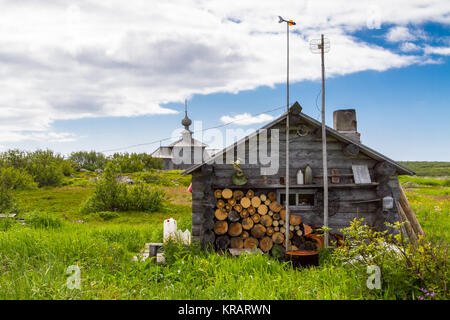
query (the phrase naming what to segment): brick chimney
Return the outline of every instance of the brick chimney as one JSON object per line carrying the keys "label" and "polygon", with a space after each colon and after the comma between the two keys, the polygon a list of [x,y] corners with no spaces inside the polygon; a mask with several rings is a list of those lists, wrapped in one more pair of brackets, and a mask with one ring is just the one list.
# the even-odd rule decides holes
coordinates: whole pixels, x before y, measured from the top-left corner
{"label": "brick chimney", "polygon": [[350,139],[356,142],[360,143],[360,133],[357,132],[357,128],[356,113],[355,109],[347,109],[345,110],[337,110],[333,112],[333,128],[340,133]]}

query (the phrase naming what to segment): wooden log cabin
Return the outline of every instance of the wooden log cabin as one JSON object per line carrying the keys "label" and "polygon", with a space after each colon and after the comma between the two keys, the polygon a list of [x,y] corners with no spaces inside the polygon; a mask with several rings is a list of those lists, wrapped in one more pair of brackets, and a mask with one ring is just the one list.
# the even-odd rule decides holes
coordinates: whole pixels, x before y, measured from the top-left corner
{"label": "wooden log cabin", "polygon": [[[267,194],[282,205],[285,203],[286,121],[287,112],[275,120],[218,153],[210,160],[201,164],[194,165],[183,173],[192,175],[192,237],[204,245],[215,244],[216,248],[242,247],[242,241],[233,238],[239,237],[243,242],[250,232],[235,226],[237,219],[232,205],[226,213],[217,210],[220,203],[218,199],[222,190],[239,190],[238,194],[245,196],[248,191],[253,193],[249,196],[261,195],[263,202],[270,203]],[[331,234],[339,234],[339,230],[348,226],[350,221],[356,217],[364,218],[365,222],[376,229],[381,230],[385,228],[385,222],[394,222],[400,219],[397,204],[401,193],[397,175],[413,175],[414,172],[359,142],[361,137],[357,131],[355,110],[338,110],[333,113],[334,128],[326,127],[329,198],[329,227],[332,228]],[[305,232],[307,227],[318,228],[323,227],[323,183],[321,123],[303,113],[300,105],[296,102],[289,109],[289,139],[290,187],[289,204],[291,215],[299,216],[305,227],[290,226],[294,234]],[[251,147],[251,141],[261,140],[262,129],[266,129],[268,154],[272,156],[279,152],[278,169],[268,174],[264,171],[268,165],[250,163],[252,154],[260,151],[261,145],[257,145],[257,151]],[[236,172],[236,167],[233,163],[239,155],[238,149],[245,152],[240,162],[240,168],[245,175],[245,184],[235,185],[231,176]],[[268,233],[276,233],[281,227],[281,223],[276,226],[266,227]],[[235,219],[229,222],[231,237],[223,221]],[[272,142],[278,137],[278,152]],[[283,237],[272,235],[272,239],[282,241]],[[297,181],[297,175],[304,181]],[[257,235],[263,231],[255,230]],[[276,135],[272,129],[278,129]],[[236,209],[242,211],[242,206]],[[230,214],[231,209],[235,214]],[[269,208],[272,217],[273,213]]]}

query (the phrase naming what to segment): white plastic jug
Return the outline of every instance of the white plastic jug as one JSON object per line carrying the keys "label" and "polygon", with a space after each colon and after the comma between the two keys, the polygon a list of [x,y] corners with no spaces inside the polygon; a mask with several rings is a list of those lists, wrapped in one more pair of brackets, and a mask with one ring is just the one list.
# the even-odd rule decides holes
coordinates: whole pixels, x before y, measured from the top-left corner
{"label": "white plastic jug", "polygon": [[184,232],[181,232],[181,229],[180,231],[181,241],[186,245],[190,245],[191,243],[191,235],[190,231],[186,229]]}
{"label": "white plastic jug", "polygon": [[163,242],[165,243],[170,239],[172,239],[174,241],[176,241],[177,228],[177,221],[172,218],[168,219],[167,218],[164,222],[163,235]]}
{"label": "white plastic jug", "polygon": [[301,169],[300,168],[297,172],[297,184],[300,185],[304,184],[304,178],[303,173]]}

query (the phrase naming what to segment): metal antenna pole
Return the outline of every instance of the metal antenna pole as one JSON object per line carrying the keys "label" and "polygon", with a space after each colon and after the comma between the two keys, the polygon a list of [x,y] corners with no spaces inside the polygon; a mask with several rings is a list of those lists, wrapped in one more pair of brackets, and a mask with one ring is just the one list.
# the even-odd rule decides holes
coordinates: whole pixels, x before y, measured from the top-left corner
{"label": "metal antenna pole", "polygon": [[289,26],[297,24],[291,20],[288,21],[279,16],[279,23],[286,22],[287,28],[287,86],[286,109],[287,114],[286,121],[286,168],[285,187],[286,187],[285,191],[286,195],[285,197],[286,215],[286,226],[285,224],[286,232],[285,237],[286,247],[286,251],[289,251],[289,218],[290,214],[289,209]]}
{"label": "metal antenna pole", "polygon": [[323,169],[323,201],[324,219],[323,221],[325,230],[324,235],[324,240],[325,248],[328,248],[328,242],[329,236],[327,228],[328,228],[328,180],[327,157],[326,130],[325,119],[325,74],[324,57],[324,53],[329,52],[330,47],[330,43],[328,39],[324,38],[324,35],[322,34],[320,39],[315,39],[311,40],[310,44],[310,48],[313,53],[321,53],[321,62],[322,84],[322,111],[321,109],[322,122],[321,126],[322,132],[322,147]]}
{"label": "metal antenna pole", "polygon": [[289,224],[290,220],[289,203],[289,149],[289,123],[290,119],[289,114],[289,23],[286,23],[287,27],[287,91],[286,110],[287,114],[286,121],[286,175],[285,179],[286,189],[285,191],[286,195],[286,227],[285,225],[286,231],[285,235],[286,247],[286,251],[289,251]]}
{"label": "metal antenna pole", "polygon": [[[328,226],[328,182],[327,159],[327,149],[326,137],[325,114],[325,79],[324,56],[324,37],[322,33],[321,38],[321,57],[322,79],[322,145],[323,167],[323,173],[324,203],[324,225],[326,229]],[[325,230],[324,238],[325,248],[328,248],[328,230]]]}

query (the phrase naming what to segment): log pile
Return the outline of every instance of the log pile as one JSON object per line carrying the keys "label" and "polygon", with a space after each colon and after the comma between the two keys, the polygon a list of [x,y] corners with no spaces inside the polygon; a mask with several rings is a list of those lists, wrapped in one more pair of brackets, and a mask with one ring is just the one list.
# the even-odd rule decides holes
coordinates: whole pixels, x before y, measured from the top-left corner
{"label": "log pile", "polygon": [[286,210],[277,200],[276,192],[272,192],[257,194],[252,190],[242,191],[244,190],[219,189],[214,192],[216,200],[213,231],[215,235],[215,241],[216,249],[221,250],[225,250],[229,248],[235,248],[239,249],[243,248],[250,249],[259,248],[265,253],[269,252],[276,246],[286,248],[286,233],[289,233],[289,246],[290,250],[316,250],[324,245],[322,237],[312,233],[313,229],[308,225],[304,223],[299,215],[291,214],[289,218],[289,230],[286,229]]}

